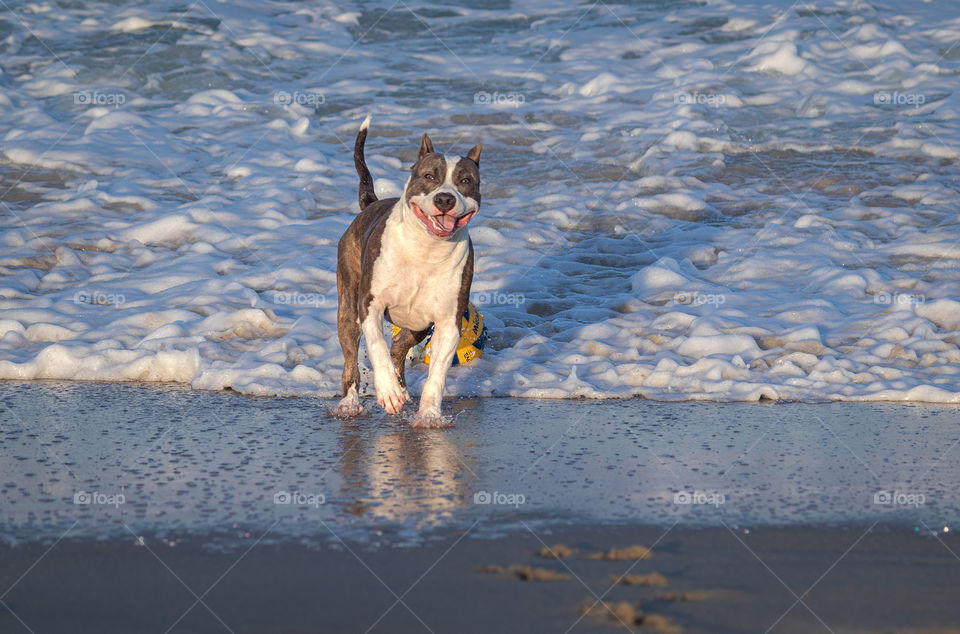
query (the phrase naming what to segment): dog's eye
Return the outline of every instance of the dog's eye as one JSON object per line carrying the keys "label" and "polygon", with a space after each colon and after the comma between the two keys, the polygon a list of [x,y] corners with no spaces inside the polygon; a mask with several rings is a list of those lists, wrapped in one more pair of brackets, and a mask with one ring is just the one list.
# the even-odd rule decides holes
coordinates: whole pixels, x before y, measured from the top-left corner
{"label": "dog's eye", "polygon": [[424,178],[429,181],[433,181],[435,180],[435,176],[431,173],[427,173],[423,175],[423,179]]}
{"label": "dog's eye", "polygon": [[467,185],[471,183],[472,183],[472,179],[469,177],[465,177],[460,180],[460,184]]}

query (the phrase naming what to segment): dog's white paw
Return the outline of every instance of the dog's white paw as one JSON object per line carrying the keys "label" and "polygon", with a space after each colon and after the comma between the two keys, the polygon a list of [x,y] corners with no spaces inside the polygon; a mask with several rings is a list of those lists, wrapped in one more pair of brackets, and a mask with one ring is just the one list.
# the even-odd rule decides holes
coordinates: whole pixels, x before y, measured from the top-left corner
{"label": "dog's white paw", "polygon": [[330,415],[337,418],[350,418],[362,415],[365,411],[361,404],[355,389],[351,389],[350,393],[340,401],[336,407],[329,411]]}
{"label": "dog's white paw", "polygon": [[346,394],[332,410],[328,410],[330,415],[339,418],[352,418],[356,416],[360,416],[365,411],[360,404],[360,396],[357,392],[357,386],[352,384]]}
{"label": "dog's white paw", "polygon": [[389,375],[389,378],[381,382],[375,382],[375,386],[378,402],[383,407],[387,413],[396,414],[400,412],[405,402],[410,399],[406,389],[401,387],[395,375]]}
{"label": "dog's white paw", "polygon": [[349,405],[339,404],[338,406],[329,411],[330,415],[337,418],[352,418],[360,416],[366,411],[360,404]]}
{"label": "dog's white paw", "polygon": [[411,427],[416,428],[440,428],[453,426],[451,420],[443,417],[439,410],[429,409],[419,411],[411,423]]}

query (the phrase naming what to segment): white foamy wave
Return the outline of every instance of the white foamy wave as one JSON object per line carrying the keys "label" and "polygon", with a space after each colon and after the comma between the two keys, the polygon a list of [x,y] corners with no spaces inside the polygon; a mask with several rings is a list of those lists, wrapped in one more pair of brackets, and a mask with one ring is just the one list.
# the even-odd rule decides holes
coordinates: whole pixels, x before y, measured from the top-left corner
{"label": "white foamy wave", "polygon": [[[282,5],[239,4],[60,7],[56,21],[30,4],[12,4],[0,71],[0,214],[0,378],[176,382],[259,395],[336,396],[342,359],[336,335],[336,242],[357,211],[352,141],[361,120],[374,113],[367,149],[378,196],[397,195],[425,130],[443,152],[462,151],[483,140],[484,204],[472,230],[477,256],[473,297],[491,333],[484,358],[451,371],[450,394],[551,398],[878,400],[960,401],[960,227],[956,211],[960,105],[956,84],[960,22],[947,2],[792,4],[784,0],[748,6],[726,2],[576,7],[550,2],[520,2],[510,9],[422,7],[413,15],[391,3]],[[422,365],[407,373],[416,394],[424,378]]]}

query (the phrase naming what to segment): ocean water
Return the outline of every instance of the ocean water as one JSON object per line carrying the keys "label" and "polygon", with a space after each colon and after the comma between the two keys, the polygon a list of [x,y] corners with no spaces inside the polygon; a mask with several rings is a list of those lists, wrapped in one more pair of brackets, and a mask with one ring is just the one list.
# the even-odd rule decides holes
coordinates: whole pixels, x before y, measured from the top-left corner
{"label": "ocean water", "polygon": [[[159,2],[6,2],[0,22],[0,378],[178,382],[209,391],[228,388],[247,394],[328,397],[338,394],[341,357],[336,335],[336,241],[358,210],[350,146],[365,115],[374,117],[366,151],[381,196],[399,192],[425,130],[441,152],[462,152],[482,140],[483,205],[470,231],[478,255],[472,296],[491,331],[484,358],[450,372],[450,395],[748,401],[761,399],[960,402],[960,236],[957,165],[960,154],[960,12],[954,2],[828,0],[820,2],[488,2],[475,6],[389,2]],[[407,371],[412,393],[419,393],[423,366]]]}

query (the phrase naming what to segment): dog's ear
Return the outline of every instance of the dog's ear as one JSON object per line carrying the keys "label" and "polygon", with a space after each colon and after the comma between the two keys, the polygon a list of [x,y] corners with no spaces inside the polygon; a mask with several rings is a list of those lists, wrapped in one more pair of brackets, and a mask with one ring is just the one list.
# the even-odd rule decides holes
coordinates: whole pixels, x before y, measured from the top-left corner
{"label": "dog's ear", "polygon": [[479,143],[471,149],[467,154],[467,158],[471,160],[479,166],[479,161],[482,149],[482,143]]}
{"label": "dog's ear", "polygon": [[421,158],[426,154],[434,152],[433,144],[426,133],[424,133],[422,139],[421,145],[419,153],[419,158]]}

